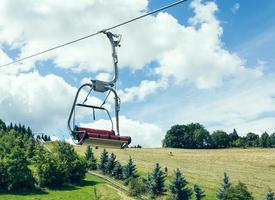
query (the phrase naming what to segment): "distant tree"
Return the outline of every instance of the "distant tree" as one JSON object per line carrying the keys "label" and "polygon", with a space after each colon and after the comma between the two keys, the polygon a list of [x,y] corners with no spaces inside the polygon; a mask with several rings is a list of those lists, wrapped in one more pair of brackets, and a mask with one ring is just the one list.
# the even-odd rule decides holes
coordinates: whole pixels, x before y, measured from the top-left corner
{"label": "distant tree", "polygon": [[117,161],[116,162],[116,157],[114,153],[111,153],[111,154],[106,164],[106,168],[105,166],[106,170],[106,172],[110,174],[111,174],[115,166]]}
{"label": "distant tree", "polygon": [[229,147],[229,137],[227,133],[223,131],[219,130],[215,131],[214,131],[211,136],[212,141],[213,145],[213,147],[218,148],[224,148]]}
{"label": "distant tree", "polygon": [[122,179],[123,177],[122,169],[123,171],[121,164],[120,165],[119,161],[117,161],[115,166],[112,172],[112,175],[117,179]]}
{"label": "distant tree", "polygon": [[236,130],[237,129],[233,129],[233,132],[229,134],[230,145],[234,147],[234,143],[239,139],[239,136]]}
{"label": "distant tree", "polygon": [[5,123],[0,119],[0,131],[6,131],[7,129],[7,127]]}
{"label": "distant tree", "polygon": [[250,132],[246,135],[245,140],[246,138],[246,145],[249,147],[255,147],[259,146],[259,136],[257,134]]}
{"label": "distant tree", "polygon": [[203,190],[197,185],[195,184],[194,186],[195,200],[201,200],[207,195],[205,195]]}
{"label": "distant tree", "polygon": [[170,190],[172,199],[177,200],[189,200],[191,197],[192,193],[192,189],[189,189],[187,186],[188,183],[182,175],[179,169],[177,169],[174,174],[174,176],[170,186]]}
{"label": "distant tree", "polygon": [[17,131],[18,131],[18,127],[16,123],[14,126],[14,130]]}
{"label": "distant tree", "polygon": [[106,173],[106,164],[108,161],[108,156],[109,158],[108,153],[105,148],[101,154],[99,164],[99,169],[105,173]]}
{"label": "distant tree", "polygon": [[217,196],[218,200],[225,200],[224,197],[226,191],[231,187],[231,183],[229,182],[229,178],[225,172],[224,175],[223,182],[219,191],[217,194]]}
{"label": "distant tree", "polygon": [[273,133],[269,136],[270,140],[270,145],[271,147],[275,147],[275,133]]}
{"label": "distant tree", "polygon": [[23,134],[26,134],[27,132],[25,125],[22,125],[22,129],[21,129]]}
{"label": "distant tree", "polygon": [[165,174],[161,169],[161,168],[158,163],[157,163],[152,173],[148,175],[148,179],[147,182],[148,188],[153,198],[154,197],[159,196],[163,194],[166,191],[165,186],[165,178],[166,178]]}
{"label": "distant tree", "polygon": [[8,127],[9,130],[14,129],[14,128],[12,121]]}
{"label": "distant tree", "polygon": [[275,200],[274,192],[270,189],[272,188],[269,188],[267,193],[266,194],[265,200]]}
{"label": "distant tree", "polygon": [[178,125],[172,126],[170,130],[168,130],[163,141],[163,147],[184,148],[204,148],[209,146],[210,140],[209,132],[200,124],[198,123],[190,123],[192,124],[184,125]]}
{"label": "distant tree", "polygon": [[170,130],[168,130],[163,141],[163,147],[183,148],[184,148],[184,135],[186,127],[183,125],[173,125]]}
{"label": "distant tree", "polygon": [[230,186],[227,190],[226,189],[223,196],[223,200],[252,200],[254,199],[252,195],[253,194],[249,192],[246,185],[243,183],[239,182],[238,185],[234,186]]}
{"label": "distant tree", "polygon": [[123,178],[127,181],[131,178],[136,178],[137,176],[136,166],[133,161],[131,157],[130,156],[127,164],[127,166],[126,164],[123,168]]}
{"label": "distant tree", "polygon": [[265,132],[261,135],[260,140],[260,146],[264,148],[270,147],[270,140],[269,136],[267,132]]}
{"label": "distant tree", "polygon": [[27,133],[28,135],[32,135],[32,131],[29,126],[28,128],[27,126]]}
{"label": "distant tree", "polygon": [[194,137],[193,135],[194,139],[195,147],[198,148],[204,148],[210,145],[210,135],[208,131],[204,128],[199,128],[194,130]]}

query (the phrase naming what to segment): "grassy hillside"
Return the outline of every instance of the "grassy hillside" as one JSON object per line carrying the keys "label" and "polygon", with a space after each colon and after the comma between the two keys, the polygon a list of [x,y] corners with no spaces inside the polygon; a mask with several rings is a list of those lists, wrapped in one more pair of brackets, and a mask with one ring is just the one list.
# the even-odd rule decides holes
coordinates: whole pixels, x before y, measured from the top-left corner
{"label": "grassy hillside", "polygon": [[131,200],[131,198],[127,197],[124,193],[119,191],[115,188],[111,186],[101,179],[91,175],[87,174],[87,176],[85,180],[81,182],[78,186],[71,186],[55,189],[50,189],[52,190],[47,189],[44,191],[29,191],[21,192],[10,194],[0,194],[0,199],[3,200],[61,200],[68,199],[86,200],[90,199],[91,200],[95,199],[94,194],[94,188],[96,188],[97,194],[99,194],[102,200]]}
{"label": "grassy hillside", "polygon": [[[115,149],[106,149],[110,152],[114,152],[122,163],[125,164],[129,156],[132,156],[137,166],[139,174],[146,176],[153,168],[157,161],[163,167],[168,167],[168,179],[170,179],[175,168],[180,168],[190,183],[197,183],[203,187],[206,191],[207,197],[206,199],[214,199],[221,183],[224,172],[227,172],[232,182],[236,184],[239,180],[247,184],[250,191],[252,191],[256,199],[263,199],[269,185],[275,191],[275,149],[232,149],[210,150],[191,150],[169,149],[147,149],[127,149],[123,150]],[[83,154],[86,148],[85,146],[76,146],[75,149],[81,154]],[[103,148],[93,149],[98,159]],[[172,157],[170,154],[172,151]]]}

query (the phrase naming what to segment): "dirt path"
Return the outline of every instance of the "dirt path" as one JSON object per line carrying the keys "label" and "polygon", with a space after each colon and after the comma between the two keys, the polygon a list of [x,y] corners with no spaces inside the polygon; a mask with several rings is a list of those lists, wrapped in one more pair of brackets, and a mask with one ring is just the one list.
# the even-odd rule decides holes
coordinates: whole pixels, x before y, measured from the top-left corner
{"label": "dirt path", "polygon": [[[91,175],[97,176],[109,182],[110,184],[111,182],[111,186],[109,187],[115,187],[115,188],[118,192],[118,193],[122,198],[124,200],[132,200],[137,199],[135,198],[133,198],[126,195],[128,192],[129,191],[127,187],[117,182],[111,178],[107,176],[101,174],[93,171],[89,171],[88,173],[93,174]],[[140,196],[136,198],[139,199],[146,200],[148,199],[144,196]]]}

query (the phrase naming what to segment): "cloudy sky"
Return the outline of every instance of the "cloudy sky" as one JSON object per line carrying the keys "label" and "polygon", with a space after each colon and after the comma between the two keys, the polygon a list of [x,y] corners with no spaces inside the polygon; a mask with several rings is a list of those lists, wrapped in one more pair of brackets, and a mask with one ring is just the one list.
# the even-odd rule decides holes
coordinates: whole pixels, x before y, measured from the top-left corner
{"label": "cloudy sky", "polygon": [[[122,35],[121,46],[118,51],[119,57],[119,80],[117,86],[121,99],[121,135],[132,135],[133,143],[149,147],[160,146],[165,133],[173,124],[201,123],[210,131],[221,129],[230,132],[235,127],[241,136],[250,131],[261,133],[265,131],[275,132],[275,15],[275,2],[250,0],[208,1],[190,0],[189,2],[112,31]],[[112,67],[110,47],[105,35],[100,35],[78,43],[43,55],[27,61],[0,69],[0,117],[7,123],[14,122],[29,125],[37,132],[44,132],[58,138],[69,139],[69,133],[66,124],[71,105],[77,89],[81,84],[95,78],[107,79],[112,76]],[[12,0],[0,0],[0,65],[11,61],[100,30],[172,2],[172,0],[82,0],[77,2],[73,0],[44,0],[38,1]],[[89,126],[102,127],[110,126],[104,117],[93,122],[91,113],[80,111],[79,121]],[[90,101],[97,102],[99,97],[92,97]],[[111,109],[111,101],[105,105]]]}

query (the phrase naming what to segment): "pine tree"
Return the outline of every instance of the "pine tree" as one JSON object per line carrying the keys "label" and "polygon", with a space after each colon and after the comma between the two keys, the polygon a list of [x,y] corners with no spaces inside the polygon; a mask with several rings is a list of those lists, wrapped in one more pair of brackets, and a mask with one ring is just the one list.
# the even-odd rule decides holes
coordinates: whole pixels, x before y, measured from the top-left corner
{"label": "pine tree", "polygon": [[88,163],[88,169],[92,170],[96,170],[97,169],[97,165],[96,160],[94,156],[94,154],[91,147],[89,146],[88,146],[85,153],[85,157]]}
{"label": "pine tree", "polygon": [[112,171],[114,168],[116,164],[116,157],[114,153],[111,153],[110,157],[109,158],[107,164],[106,162],[106,166],[105,169],[106,167],[106,172],[110,174],[112,173]]}
{"label": "pine tree", "polygon": [[22,126],[19,122],[18,131],[20,133],[22,133]]}
{"label": "pine tree", "polygon": [[158,163],[157,163],[155,168],[152,173],[148,175],[147,185],[148,185],[149,190],[153,197],[161,195],[166,191],[165,186],[165,174],[161,169],[161,168]]}
{"label": "pine tree", "polygon": [[27,131],[25,127],[25,125],[23,125],[22,128],[22,133],[25,134],[27,133]]}
{"label": "pine tree", "polygon": [[86,150],[85,155],[86,160],[90,160],[90,159],[93,155],[92,150],[90,146],[87,146]]}
{"label": "pine tree", "polygon": [[231,183],[229,182],[229,178],[225,172],[224,175],[223,182],[219,191],[217,194],[217,196],[218,200],[222,200],[225,192],[229,187],[230,189]]}
{"label": "pine tree", "polygon": [[120,165],[119,161],[117,161],[115,166],[112,172],[112,175],[117,179],[122,179],[123,178],[122,169],[123,171],[121,164]]}
{"label": "pine tree", "polygon": [[265,200],[275,200],[274,193],[271,189],[272,188],[269,188],[265,198]]}
{"label": "pine tree", "polygon": [[123,171],[123,178],[127,180],[127,179],[132,178],[136,178],[137,176],[136,166],[133,161],[131,157],[130,156],[128,162],[126,166],[124,166]]}
{"label": "pine tree", "polygon": [[27,127],[27,133],[28,135],[32,135],[32,131],[31,131],[30,127]]}
{"label": "pine tree", "polygon": [[18,131],[18,127],[16,123],[14,126],[14,130],[17,131]]}
{"label": "pine tree", "polygon": [[101,154],[99,165],[99,169],[103,171],[105,174],[106,170],[106,163],[107,163],[109,158],[108,157],[108,152],[106,150],[105,148]]}
{"label": "pine tree", "polygon": [[170,191],[172,195],[172,199],[179,200],[189,200],[191,197],[192,193],[192,189],[187,188],[187,185],[188,183],[182,175],[179,169],[178,168],[175,172],[173,180],[170,186]]}
{"label": "pine tree", "polygon": [[12,122],[11,122],[8,128],[9,130],[14,129],[13,124]]}
{"label": "pine tree", "polygon": [[195,184],[194,186],[195,200],[200,200],[204,198],[205,196],[204,192],[199,186]]}
{"label": "pine tree", "polygon": [[7,128],[5,123],[0,119],[0,132],[1,130],[6,131]]}

